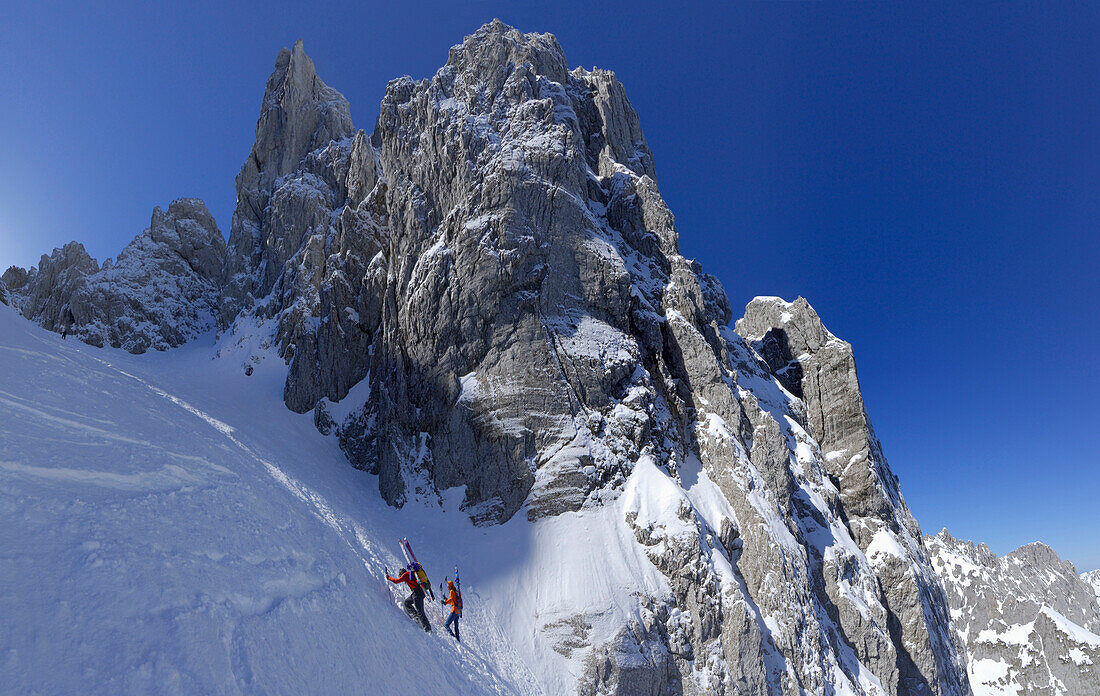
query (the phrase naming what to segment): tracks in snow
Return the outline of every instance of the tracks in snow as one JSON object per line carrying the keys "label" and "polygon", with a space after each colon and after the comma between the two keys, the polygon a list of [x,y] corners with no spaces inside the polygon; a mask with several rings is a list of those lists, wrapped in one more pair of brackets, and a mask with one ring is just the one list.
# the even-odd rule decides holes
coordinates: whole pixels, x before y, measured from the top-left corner
{"label": "tracks in snow", "polygon": [[[342,540],[365,568],[367,577],[376,578],[379,569],[396,562],[395,556],[382,551],[361,525],[336,513],[324,497],[287,473],[239,438],[235,428],[178,397],[137,376],[94,356],[89,356],[107,368],[138,383],[155,394],[206,423],[251,459],[261,464],[267,474],[295,497],[310,507],[311,513]],[[457,643],[442,630],[443,612],[439,609],[437,626],[433,630],[432,637],[439,642],[439,648],[450,655],[466,674],[487,693],[506,694],[539,694],[542,690],[497,626],[497,622],[485,611],[467,611],[463,620],[468,640],[474,637],[481,650],[477,650],[469,643]],[[374,586],[391,604],[397,596],[383,579]],[[506,667],[505,672],[522,687],[522,692],[502,676],[498,663]],[[250,682],[249,670],[245,669],[237,675]],[[427,608],[435,617],[437,612],[429,608],[438,603],[429,601]]]}

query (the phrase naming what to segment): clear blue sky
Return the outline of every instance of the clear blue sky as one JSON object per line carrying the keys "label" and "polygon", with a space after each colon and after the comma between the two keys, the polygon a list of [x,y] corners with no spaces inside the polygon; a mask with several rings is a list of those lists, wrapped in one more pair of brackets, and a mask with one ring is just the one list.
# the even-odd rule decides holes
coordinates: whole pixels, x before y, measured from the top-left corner
{"label": "clear blue sky", "polygon": [[491,2],[295,4],[119,3],[110,8],[72,9],[65,3],[0,0],[0,42],[6,58],[0,76],[0,266],[35,264],[39,254],[74,238],[98,258],[112,256],[148,223],[151,208],[185,195],[205,198],[225,232],[234,202],[233,179],[249,151],[263,88],[279,48],[302,38],[323,79],[348,96],[356,125],[371,130],[386,81],[399,75],[430,76],[464,35],[496,16],[526,31],[554,32],[572,64],[614,69],[626,86],[656,157],[660,187],[677,217],[683,251],[720,277],[736,307],[758,294],[807,297],[836,334],[853,343],[872,420],[909,503],[926,533],[947,525],[956,536],[987,541],[998,554],[1039,538],[1084,569],[1100,567],[1100,349],[1100,87],[1100,3],[909,3],[905,8],[863,3],[699,4],[683,11],[635,2]]}

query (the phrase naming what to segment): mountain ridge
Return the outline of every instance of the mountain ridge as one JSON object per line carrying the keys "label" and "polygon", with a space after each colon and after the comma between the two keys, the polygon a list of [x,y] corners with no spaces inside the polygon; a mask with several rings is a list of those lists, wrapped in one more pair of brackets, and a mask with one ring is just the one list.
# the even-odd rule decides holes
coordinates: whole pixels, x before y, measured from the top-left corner
{"label": "mountain ridge", "polygon": [[1063,561],[1054,550],[1041,542],[1030,542],[998,558],[986,544],[957,540],[945,529],[933,537],[926,538],[934,565],[947,591],[956,633],[966,645],[970,678],[975,690],[987,693],[1085,694],[1100,691],[1100,605],[1093,588],[1069,561]]}

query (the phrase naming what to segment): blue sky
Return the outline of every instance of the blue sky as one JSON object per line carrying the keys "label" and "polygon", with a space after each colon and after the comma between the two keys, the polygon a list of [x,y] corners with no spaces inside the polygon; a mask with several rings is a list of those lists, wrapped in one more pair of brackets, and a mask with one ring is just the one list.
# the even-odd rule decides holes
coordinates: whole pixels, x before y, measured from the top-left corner
{"label": "blue sky", "polygon": [[1100,567],[1100,434],[1097,392],[1100,385],[1100,273],[1100,5],[1094,3],[872,4],[696,4],[685,10],[636,2],[470,3],[175,3],[161,7],[141,2],[80,9],[61,3],[0,2],[0,41],[6,60],[0,75],[0,266],[35,264],[39,254],[74,238],[102,261],[147,226],[151,209],[182,195],[203,197],[226,232],[234,202],[233,179],[250,148],[263,87],[279,49],[302,37],[324,80],[346,94],[357,126],[371,130],[387,80],[403,74],[427,78],[446,60],[447,48],[494,16],[527,31],[554,32],[572,64],[614,69],[625,84],[656,158],[660,188],[677,217],[683,251],[720,277],[736,307],[758,294],[808,297],[833,332],[854,344],[866,401],[883,447],[922,528],[987,542],[998,554],[1040,538],[1084,570]]}

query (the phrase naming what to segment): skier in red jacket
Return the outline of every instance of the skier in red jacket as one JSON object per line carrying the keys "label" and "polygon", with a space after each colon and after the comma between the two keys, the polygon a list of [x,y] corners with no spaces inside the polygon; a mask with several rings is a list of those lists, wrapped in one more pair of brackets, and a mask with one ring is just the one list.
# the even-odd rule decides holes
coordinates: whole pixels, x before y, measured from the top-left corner
{"label": "skier in red jacket", "polygon": [[403,603],[405,611],[410,617],[419,622],[423,629],[427,632],[432,631],[424,610],[423,602],[425,593],[415,575],[416,567],[410,563],[397,578],[390,577],[387,570],[386,576],[389,581],[397,584],[404,583],[410,587],[412,593]]}

